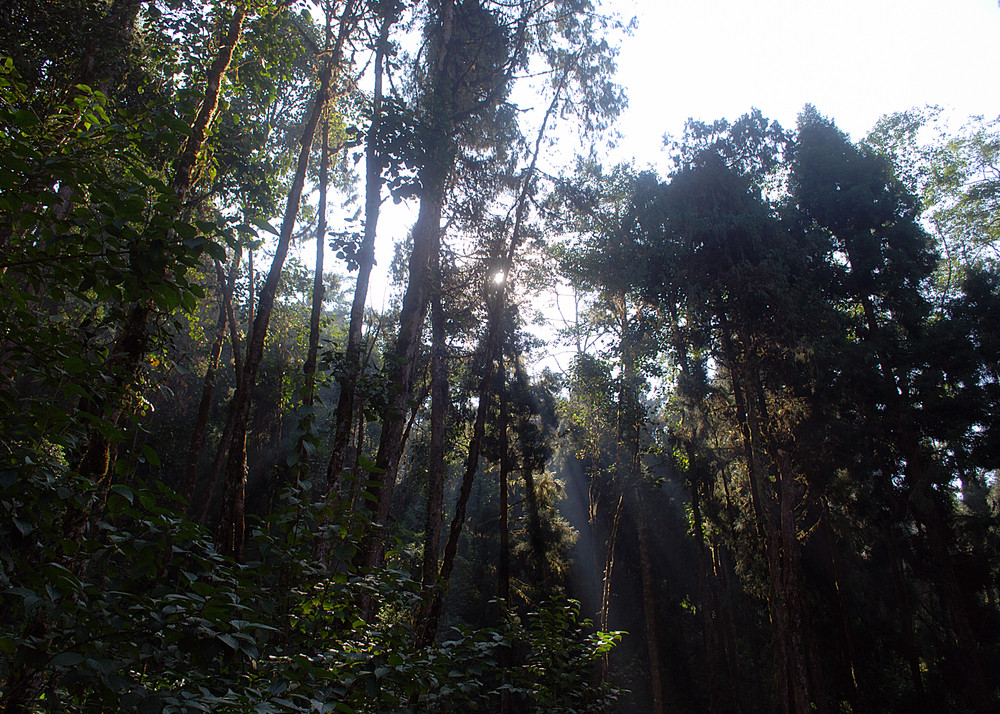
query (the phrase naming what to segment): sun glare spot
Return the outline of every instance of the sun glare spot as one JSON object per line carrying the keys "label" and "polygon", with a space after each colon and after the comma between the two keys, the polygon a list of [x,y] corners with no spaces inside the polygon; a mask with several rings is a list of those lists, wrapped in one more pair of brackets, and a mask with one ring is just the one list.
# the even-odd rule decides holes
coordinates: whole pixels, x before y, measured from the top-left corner
{"label": "sun glare spot", "polygon": [[494,274],[492,278],[492,282],[496,285],[501,285],[504,281],[506,276],[504,271],[499,271]]}

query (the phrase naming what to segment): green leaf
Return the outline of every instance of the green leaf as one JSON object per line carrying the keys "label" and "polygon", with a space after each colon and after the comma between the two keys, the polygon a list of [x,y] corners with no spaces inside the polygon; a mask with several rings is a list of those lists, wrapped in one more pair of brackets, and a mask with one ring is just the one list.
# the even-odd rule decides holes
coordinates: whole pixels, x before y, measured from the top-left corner
{"label": "green leaf", "polygon": [[64,362],[65,369],[72,374],[78,374],[84,371],[87,366],[87,362],[80,357],[75,355],[71,355]]}
{"label": "green leaf", "polygon": [[127,499],[130,504],[134,504],[134,493],[126,486],[119,484],[115,484],[110,487],[111,491],[118,494]]}
{"label": "green leaf", "polygon": [[161,467],[161,462],[156,452],[148,445],[142,444],[141,449],[147,461],[154,467]]}
{"label": "green leaf", "polygon": [[85,660],[83,656],[77,653],[69,652],[65,652],[54,656],[50,663],[53,667],[73,667],[78,665]]}
{"label": "green leaf", "polygon": [[279,235],[278,231],[273,228],[268,222],[262,219],[254,217],[250,219],[253,224],[259,228],[273,235],[277,236]]}
{"label": "green leaf", "polygon": [[24,128],[36,126],[40,123],[34,113],[23,109],[21,110],[17,110],[14,114],[14,120],[17,125]]}

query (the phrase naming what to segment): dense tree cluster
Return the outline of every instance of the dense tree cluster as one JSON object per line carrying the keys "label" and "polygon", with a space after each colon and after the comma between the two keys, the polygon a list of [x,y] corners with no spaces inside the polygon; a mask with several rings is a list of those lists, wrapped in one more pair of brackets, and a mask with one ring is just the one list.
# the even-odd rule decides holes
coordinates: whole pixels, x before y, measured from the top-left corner
{"label": "dense tree cluster", "polygon": [[[543,170],[554,133],[571,125],[591,138],[608,128],[623,105],[608,37],[623,28],[590,0],[19,0],[0,13],[0,711],[311,711],[992,712],[1000,703],[1000,681],[990,665],[1000,647],[1000,546],[995,495],[1000,448],[1000,277],[996,258],[999,131],[981,120],[953,134],[937,129],[935,108],[885,117],[864,143],[854,143],[810,106],[791,133],[755,111],[734,122],[689,123],[668,178],[588,159],[560,177]],[[418,216],[394,263],[396,299],[382,314],[367,304],[384,201],[412,202]],[[575,319],[545,328],[577,348],[566,373],[532,373],[529,357],[545,347],[528,327],[542,290],[555,284],[575,294]],[[330,205],[344,196],[355,218],[330,220]],[[331,273],[323,258],[331,247],[344,265]]]}
{"label": "dense tree cluster", "polygon": [[[573,434],[589,489],[591,518],[608,533],[603,579],[613,583],[615,536],[638,539],[632,585],[657,606],[637,624],[649,641],[650,697],[658,709],[725,711],[993,711],[999,682],[989,665],[997,649],[996,469],[998,281],[988,252],[992,220],[960,206],[992,200],[989,180],[953,179],[933,150],[879,153],[874,146],[903,148],[916,130],[913,116],[887,118],[870,144],[855,144],[809,106],[792,134],[754,112],[734,122],[692,123],[675,147],[677,168],[667,181],[620,166],[611,173],[587,163],[558,191],[557,204],[578,236],[560,249],[565,270],[577,289],[592,295],[588,327],[605,331],[600,356],[581,350],[570,378]],[[895,173],[903,160],[950,200],[935,213],[943,241],[978,244],[978,260],[956,259],[943,280],[936,241],[920,221],[920,204]],[[684,507],[687,533],[673,535],[683,565],[656,572],[650,589],[646,524],[651,501],[659,504],[657,522],[670,523],[671,503]],[[966,165],[949,160],[950,171],[994,171],[982,150]],[[949,140],[948,149],[998,141],[981,130],[972,137]],[[609,588],[596,596],[602,624],[621,625],[607,615]],[[619,495],[637,481],[643,491],[631,511]],[[656,659],[667,641],[687,656]],[[688,686],[692,667],[701,686]]]}

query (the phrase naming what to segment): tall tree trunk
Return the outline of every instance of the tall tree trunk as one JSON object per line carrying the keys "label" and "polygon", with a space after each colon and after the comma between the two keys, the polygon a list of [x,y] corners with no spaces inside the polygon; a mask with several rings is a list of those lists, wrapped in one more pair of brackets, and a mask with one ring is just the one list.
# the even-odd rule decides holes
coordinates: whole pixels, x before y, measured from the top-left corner
{"label": "tall tree trunk", "polygon": [[[522,416],[517,425],[517,433],[521,448],[521,469],[527,507],[527,526],[529,541],[534,562],[536,586],[541,590],[548,584],[549,576],[547,561],[545,533],[543,533],[539,500],[534,475],[538,459],[531,451],[530,424],[529,418]],[[514,365],[518,389],[527,395],[529,391],[529,381],[523,365],[517,355],[513,355],[511,360]],[[545,467],[543,462],[540,466]]]}
{"label": "tall tree trunk", "polygon": [[311,300],[309,341],[306,359],[303,365],[304,381],[301,396],[304,413],[300,419],[298,426],[300,432],[296,444],[295,452],[297,457],[295,469],[295,480],[298,484],[310,471],[309,458],[309,446],[312,439],[315,420],[313,409],[315,398],[315,379],[320,337],[320,323],[325,295],[324,274],[325,241],[327,224],[326,220],[329,162],[329,121],[324,118],[319,181],[319,199],[314,276]]}
{"label": "tall tree trunk", "polygon": [[826,545],[829,573],[832,580],[838,618],[838,624],[842,633],[843,645],[839,648],[843,668],[849,683],[849,694],[852,710],[858,714],[865,714],[869,709],[862,685],[859,681],[858,661],[853,631],[841,583],[841,573],[840,558],[837,553],[837,537],[831,523],[831,516],[825,500],[821,505],[820,536]]}
{"label": "tall tree trunk", "polygon": [[445,435],[446,419],[449,403],[449,392],[445,332],[445,317],[439,289],[432,299],[431,311],[432,329],[431,393],[431,425],[426,522],[422,572],[423,602],[430,602],[430,591],[437,585],[438,567],[443,514],[443,497],[445,473]]}
{"label": "tall tree trunk", "polygon": [[785,610],[788,626],[792,687],[797,713],[806,714],[815,711],[825,714],[827,708],[819,675],[818,664],[813,656],[812,638],[808,626],[803,589],[800,546],[798,541],[795,508],[799,500],[799,488],[784,456],[779,455],[778,480],[780,508],[781,580]]}
{"label": "tall tree trunk", "polygon": [[435,637],[444,602],[444,589],[449,582],[466,516],[467,505],[478,468],[487,415],[491,398],[491,386],[494,376],[495,364],[499,350],[499,328],[492,319],[483,352],[484,363],[478,391],[478,406],[459,494],[439,574],[440,587],[432,591],[430,602],[425,611],[426,615],[418,642],[419,647],[429,645]]}
{"label": "tall tree trunk", "polygon": [[635,345],[631,336],[633,320],[630,316],[625,295],[619,295],[617,300],[621,333],[619,347],[621,358],[621,381],[619,392],[617,421],[618,439],[616,459],[616,467],[623,492],[628,493],[630,509],[635,517],[639,552],[642,604],[648,662],[651,699],[649,711],[653,714],[662,714],[664,705],[662,680],[655,612],[653,580],[649,552],[645,508],[639,491],[641,483],[639,444],[642,425],[644,421],[636,387],[637,377]]}
{"label": "tall tree trunk", "polygon": [[[241,4],[234,12],[208,73],[203,100],[181,154],[174,163],[171,187],[181,207],[193,182],[192,173],[217,110],[223,81],[242,31],[245,12]],[[151,300],[144,300],[132,306],[107,360],[113,389],[122,393],[138,381],[142,361],[148,349],[149,331],[149,318],[154,308]],[[91,429],[76,466],[82,476],[103,482],[103,491],[107,489],[110,464],[110,440],[106,434],[97,429]],[[108,422],[117,423],[125,406],[126,396],[115,397],[105,409]],[[143,281],[149,280],[145,251],[138,247],[131,257],[133,269],[140,273]]]}
{"label": "tall tree trunk", "polygon": [[[510,561],[509,538],[508,485],[512,466],[509,445],[508,391],[506,381],[506,375],[501,354],[499,370],[499,384],[500,396],[498,429],[499,433],[499,511],[499,538],[498,593],[500,602],[501,616],[505,618],[510,608]],[[512,652],[509,644],[501,646],[499,659],[503,673],[502,678],[503,684],[509,684],[512,664]],[[512,701],[510,689],[505,686],[501,691],[501,714],[509,714],[512,710]]]}
{"label": "tall tree trunk", "polygon": [[498,594],[505,607],[509,603],[510,593],[510,568],[508,499],[509,481],[512,468],[509,444],[509,422],[506,374],[501,356],[498,376],[500,393],[498,433],[499,431],[499,499],[500,503],[499,522],[499,539],[500,549],[498,565]]}
{"label": "tall tree trunk", "polygon": [[715,576],[719,579],[722,590],[718,598],[719,606],[718,610],[725,643],[724,649],[728,675],[728,685],[732,710],[737,714],[742,714],[742,696],[741,692],[742,672],[740,664],[740,654],[731,605],[733,588],[732,582],[734,577],[733,566],[728,551],[719,541],[718,536],[713,536],[712,554],[715,565]]}
{"label": "tall tree trunk", "polygon": [[[220,439],[215,450],[215,455],[207,478],[204,497],[197,501],[197,507],[193,503],[189,512],[195,522],[205,525],[209,510],[221,488],[223,471],[233,431],[235,414],[232,402],[226,412],[226,419]],[[224,297],[234,370],[237,380],[243,371],[242,343],[236,318],[232,292]],[[253,280],[252,261],[252,249],[248,256],[249,281]],[[234,258],[232,279],[236,274],[240,260],[238,251]]]}
{"label": "tall tree trunk", "polygon": [[[428,163],[421,174],[426,181],[417,223],[414,229],[407,290],[403,300],[395,356],[398,367],[391,378],[396,391],[387,405],[376,464],[386,470],[374,491],[377,502],[376,523],[383,527],[387,520],[399,459],[404,445],[400,431],[399,417],[411,389],[413,364],[418,348],[432,285],[434,260],[440,249],[440,226],[446,182],[456,158],[457,149],[452,138],[453,129],[458,119],[443,112],[441,102],[457,90],[447,70],[454,29],[455,4],[453,0],[443,0],[438,7],[436,37],[431,50],[432,82],[434,105],[431,109],[432,127]],[[509,247],[499,258],[498,266],[504,278],[493,296],[488,297],[489,321],[483,352],[485,364],[479,391],[479,405],[460,492],[440,571],[440,581],[444,587],[448,584],[465,518],[465,512],[478,465],[494,363],[500,358],[504,313],[511,266],[522,237],[522,224],[538,152],[536,142],[536,151],[515,204],[515,215]],[[427,609],[428,617],[418,642],[428,645],[434,638],[443,605],[444,591],[436,590]],[[381,557],[384,534],[374,532],[366,549],[365,565],[374,566]],[[475,104],[480,107],[499,99],[495,91]],[[523,43],[523,16],[518,26],[518,42]],[[506,87],[507,75],[492,88]]]}
{"label": "tall tree trunk", "polygon": [[363,238],[357,254],[358,272],[349,322],[345,372],[340,378],[340,391],[335,418],[333,442],[326,475],[327,481],[326,490],[328,495],[334,490],[344,466],[351,435],[357,385],[362,367],[362,331],[371,271],[374,265],[374,249],[381,203],[382,174],[385,159],[378,150],[382,117],[383,79],[384,63],[390,28],[398,18],[398,11],[393,5],[391,10],[383,17],[374,58],[374,85],[372,103],[372,118],[366,139],[366,175],[365,226]]}
{"label": "tall tree trunk", "polygon": [[430,296],[433,286],[432,265],[440,244],[440,222],[442,213],[446,178],[452,161],[448,157],[446,166],[437,166],[424,172],[425,194],[421,200],[418,218],[413,230],[413,246],[409,263],[409,278],[400,313],[400,326],[390,359],[394,365],[389,376],[390,394],[383,412],[382,431],[376,456],[377,473],[369,490],[375,507],[373,515],[374,527],[362,547],[360,565],[372,568],[380,561],[399,462],[405,446],[403,435],[423,328]]}
{"label": "tall tree trunk", "polygon": [[718,684],[718,664],[717,643],[718,637],[716,623],[718,603],[714,590],[714,584],[709,584],[709,566],[702,515],[699,483],[693,482],[690,486],[692,517],[698,565],[698,586],[701,603],[703,639],[708,669],[709,714],[717,714],[720,710],[720,699],[721,689]]}
{"label": "tall tree trunk", "polygon": [[308,351],[303,368],[305,381],[302,399],[305,407],[313,406],[315,395],[315,376],[318,354],[322,308],[325,297],[324,272],[325,243],[327,223],[326,218],[329,163],[329,120],[324,118],[319,183],[319,202],[316,235],[316,254],[310,317],[310,327]]}
{"label": "tall tree trunk", "polygon": [[211,348],[200,400],[187,457],[181,493],[188,502],[192,501],[197,481],[198,467],[204,445],[214,391],[216,371],[226,337],[226,324],[228,320],[227,304],[231,299],[234,289],[239,256],[237,251],[228,279],[220,262],[216,259],[215,264],[220,296],[219,314],[216,325],[216,336]]}
{"label": "tall tree trunk", "polygon": [[[246,308],[247,308],[246,333],[246,340],[248,344],[252,336],[252,331],[255,318],[255,309],[257,298],[257,293],[256,272],[254,263],[255,249],[251,246],[248,250],[248,284]],[[240,373],[242,373],[242,368],[239,369]]]}
{"label": "tall tree trunk", "polygon": [[[296,171],[288,198],[273,261],[259,295],[257,310],[248,342],[244,368],[238,380],[234,403],[234,426],[228,453],[222,503],[216,539],[220,552],[241,560],[244,541],[244,508],[246,477],[246,439],[253,388],[263,355],[264,342],[282,271],[298,212],[313,140],[320,116],[327,103],[333,69],[340,64],[343,45],[354,24],[354,0],[348,0],[341,15],[337,41],[320,74],[320,83],[303,131]],[[328,17],[327,34],[329,39],[330,21]]]}
{"label": "tall tree trunk", "polygon": [[645,510],[642,497],[639,493],[639,485],[635,484],[632,489],[633,493],[638,540],[642,590],[643,610],[650,678],[651,700],[649,711],[653,714],[661,714],[664,710],[663,688],[659,652],[658,634],[655,615],[655,600],[652,571],[649,555],[648,535]]}
{"label": "tall tree trunk", "polygon": [[[620,529],[621,516],[624,510],[624,499],[625,491],[621,489],[616,506],[611,519],[609,532],[605,549],[605,560],[601,577],[602,588],[599,605],[598,618],[601,630],[607,630],[609,622],[611,586],[616,550],[617,539]],[[605,662],[605,669],[607,669],[608,662],[606,657]]]}

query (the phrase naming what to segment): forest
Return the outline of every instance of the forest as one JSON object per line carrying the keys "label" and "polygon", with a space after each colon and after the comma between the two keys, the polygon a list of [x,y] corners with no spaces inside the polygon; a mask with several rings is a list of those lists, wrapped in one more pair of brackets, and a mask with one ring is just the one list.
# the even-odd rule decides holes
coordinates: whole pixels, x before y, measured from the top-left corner
{"label": "forest", "polygon": [[[616,79],[616,53],[631,24],[597,0],[16,0],[0,6],[0,712],[581,712],[857,714],[1000,711],[1000,119],[974,117],[955,128],[934,105],[884,116],[866,137],[855,141],[809,104],[787,128],[750,107],[739,119],[689,120],[682,136],[664,141],[674,167],[664,174],[606,160],[602,149],[628,99]],[[390,219],[403,206],[414,220],[400,231]],[[371,297],[386,267],[388,302]]]}

